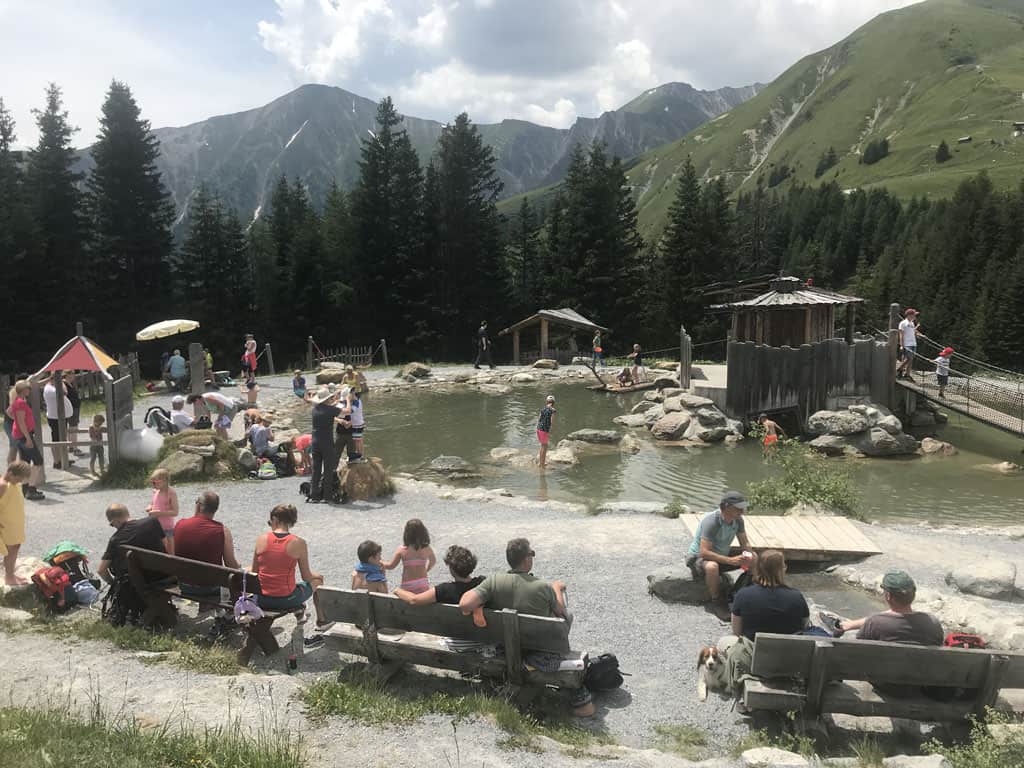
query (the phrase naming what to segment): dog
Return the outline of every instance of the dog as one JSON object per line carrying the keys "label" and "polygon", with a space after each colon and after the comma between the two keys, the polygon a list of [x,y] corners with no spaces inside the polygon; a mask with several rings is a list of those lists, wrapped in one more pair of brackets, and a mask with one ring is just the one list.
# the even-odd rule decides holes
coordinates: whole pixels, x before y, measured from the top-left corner
{"label": "dog", "polygon": [[702,647],[698,653],[697,666],[698,677],[697,686],[697,690],[698,700],[702,702],[707,700],[708,686],[709,680],[713,669],[723,661],[720,652],[717,647]]}

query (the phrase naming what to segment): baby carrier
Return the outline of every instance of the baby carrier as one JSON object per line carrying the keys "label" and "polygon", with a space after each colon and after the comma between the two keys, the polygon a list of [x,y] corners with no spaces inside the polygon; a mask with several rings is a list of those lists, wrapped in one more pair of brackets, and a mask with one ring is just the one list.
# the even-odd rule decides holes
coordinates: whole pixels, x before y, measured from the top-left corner
{"label": "baby carrier", "polygon": [[173,423],[170,416],[170,413],[160,406],[151,406],[146,412],[144,419],[144,424],[149,427],[155,429],[161,434],[176,434],[179,430]]}

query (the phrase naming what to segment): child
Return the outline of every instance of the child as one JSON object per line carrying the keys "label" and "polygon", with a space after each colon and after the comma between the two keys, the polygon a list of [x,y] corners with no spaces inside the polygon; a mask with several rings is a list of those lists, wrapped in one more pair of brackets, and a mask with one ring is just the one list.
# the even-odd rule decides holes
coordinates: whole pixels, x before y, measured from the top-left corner
{"label": "child", "polygon": [[404,564],[400,588],[417,595],[430,589],[428,573],[436,563],[436,557],[430,546],[430,536],[422,521],[414,518],[407,521],[403,534],[403,545],[397,549],[390,562],[382,564],[384,571],[393,569],[400,563]]}
{"label": "child", "polygon": [[106,431],[104,427],[105,417],[101,414],[96,414],[88,431],[90,440],[90,473],[95,474],[95,465],[98,460],[100,468],[100,475],[105,471],[105,460],[103,440],[103,435]]}
{"label": "child", "polygon": [[363,436],[365,425],[362,403],[357,389],[353,389],[349,391],[348,400],[348,407],[345,411],[350,415],[351,421],[351,435],[356,453],[355,457],[349,457],[349,463],[357,463],[363,461]]}
{"label": "child", "polygon": [[257,367],[257,358],[256,351],[257,345],[252,333],[245,335],[245,339],[243,357],[243,373],[246,374],[246,382],[255,382],[255,375]]}
{"label": "child", "polygon": [[293,393],[300,399],[305,399],[306,393],[306,381],[300,370],[295,370],[292,382]]}
{"label": "child", "polygon": [[301,475],[305,475],[311,473],[311,448],[312,436],[309,432],[295,438],[292,443],[294,450],[299,452],[299,463],[297,473]]}
{"label": "child", "polygon": [[640,374],[643,367],[641,348],[639,344],[634,344],[632,353],[628,356],[632,361],[632,368],[631,373],[633,382],[637,383],[641,381]]}
{"label": "child", "polygon": [[600,364],[603,368],[603,353],[601,336],[600,331],[596,331],[592,341],[592,367],[596,368]]}
{"label": "child", "polygon": [[944,399],[944,395],[945,389],[948,383],[950,368],[950,361],[951,357],[954,353],[953,347],[946,347],[933,362],[936,364],[936,374],[939,390],[938,397]]}
{"label": "child", "polygon": [[240,385],[240,392],[245,398],[248,405],[253,406],[257,405],[258,399],[259,387],[256,383],[254,378],[247,380],[245,385]]}
{"label": "child", "polygon": [[765,435],[763,441],[763,449],[766,453],[778,444],[780,432],[784,438],[786,434],[782,428],[774,421],[768,418],[767,414],[761,413],[758,418],[758,422],[765,431]]}
{"label": "child", "polygon": [[627,386],[631,386],[633,382],[632,376],[629,368],[623,368],[616,378],[621,389]]}
{"label": "child", "polygon": [[0,555],[2,555],[4,570],[4,585],[9,586],[23,586],[29,583],[26,579],[16,576],[15,570],[20,549],[25,540],[25,513],[24,502],[28,492],[22,489],[30,481],[31,466],[22,461],[14,461],[0,478]]}
{"label": "child", "polygon": [[178,497],[176,491],[170,487],[169,474],[168,469],[159,468],[152,473],[150,480],[154,488],[154,492],[151,503],[145,510],[151,516],[159,518],[166,540],[168,554],[173,554],[173,531],[177,516],[179,512]]}
{"label": "child", "polygon": [[273,433],[271,428],[272,420],[269,415],[264,414],[256,417],[255,421],[248,430],[247,434],[253,454],[256,458],[268,458],[276,453],[276,448],[272,447],[273,437]]}
{"label": "child", "polygon": [[351,585],[351,590],[359,590],[364,589],[370,592],[387,593],[387,580],[383,570],[381,560],[382,546],[378,543],[368,540],[361,543],[357,549],[358,562],[352,574]]}
{"label": "child", "polygon": [[550,432],[553,426],[554,417],[556,412],[554,406],[555,400],[554,396],[550,395],[546,399],[546,404],[540,413],[536,431],[540,446],[540,450],[538,459],[538,463],[541,468],[546,468],[546,457],[549,440]]}

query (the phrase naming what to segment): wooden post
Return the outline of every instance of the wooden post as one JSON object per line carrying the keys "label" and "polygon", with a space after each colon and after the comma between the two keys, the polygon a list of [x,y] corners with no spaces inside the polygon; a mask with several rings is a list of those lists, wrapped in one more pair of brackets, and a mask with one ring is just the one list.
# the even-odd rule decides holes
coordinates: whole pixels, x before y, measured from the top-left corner
{"label": "wooden post", "polygon": [[58,430],[58,448],[60,467],[66,471],[70,468],[67,443],[68,439],[66,419],[68,415],[65,409],[65,398],[62,371],[58,370],[52,372],[51,380],[56,391],[56,399]]}
{"label": "wooden post", "polygon": [[827,640],[819,640],[815,643],[806,685],[806,695],[804,711],[804,716],[814,720],[820,713],[822,693],[827,682],[827,657],[828,649],[833,647],[831,642]]}
{"label": "wooden post", "polygon": [[856,317],[856,304],[851,303],[846,305],[846,326],[845,339],[848,344],[854,344],[854,329]]}
{"label": "wooden post", "polygon": [[265,345],[265,352],[267,359],[269,370],[269,375],[275,375],[276,373],[272,352],[271,345],[268,341]]}
{"label": "wooden post", "polygon": [[513,333],[513,359],[515,367],[520,365],[520,331],[516,329]]}
{"label": "wooden post", "polygon": [[192,341],[188,348],[188,354],[190,373],[190,390],[192,394],[202,394],[205,390],[205,357],[201,344]]}
{"label": "wooden post", "polygon": [[364,597],[366,604],[367,623],[363,630],[364,640],[366,647],[367,657],[372,664],[380,666],[382,662],[378,644],[378,638],[375,614],[375,608],[369,592],[365,592]]}
{"label": "wooden post", "polygon": [[313,371],[313,337],[309,336],[307,340],[306,367],[307,371]]}
{"label": "wooden post", "polygon": [[386,339],[382,338],[380,341],[383,360],[384,367],[389,367],[388,351],[387,350]]}
{"label": "wooden post", "polygon": [[978,697],[975,702],[974,714],[979,718],[983,718],[987,715],[986,708],[995,707],[1003,678],[1010,661],[1009,655],[991,655],[988,660],[988,666],[983,684],[978,693]]}
{"label": "wooden post", "polygon": [[108,451],[108,462],[111,467],[119,459],[119,453],[118,426],[115,420],[115,413],[113,393],[113,379],[104,380],[104,390],[106,409],[107,443]]}
{"label": "wooden post", "polygon": [[898,303],[891,303],[889,314],[888,345],[889,372],[888,377],[888,396],[889,402],[884,404],[887,408],[894,408],[896,401],[896,389],[895,376],[898,363],[899,335],[898,327],[900,320],[901,308]]}
{"label": "wooden post", "polygon": [[813,337],[813,334],[812,307],[805,308],[804,329],[804,337],[801,343],[815,343],[822,340]]}
{"label": "wooden post", "polygon": [[501,613],[504,638],[506,667],[509,682],[515,685],[521,684],[524,678],[520,642],[520,636],[517,611],[510,609],[503,609]]}
{"label": "wooden post", "polygon": [[681,325],[680,330],[680,387],[684,389],[689,389],[691,384],[692,354],[692,342],[691,338],[686,332],[685,327]]}
{"label": "wooden post", "polygon": [[46,460],[44,448],[43,425],[47,422],[43,416],[42,405],[42,389],[39,384],[35,379],[30,377],[31,387],[29,403],[32,410],[36,428],[33,437],[33,441],[43,459],[43,463],[40,467],[40,482],[45,484],[45,474]]}
{"label": "wooden post", "polygon": [[549,338],[549,331],[547,319],[542,317],[540,321],[540,355],[542,358],[546,358]]}

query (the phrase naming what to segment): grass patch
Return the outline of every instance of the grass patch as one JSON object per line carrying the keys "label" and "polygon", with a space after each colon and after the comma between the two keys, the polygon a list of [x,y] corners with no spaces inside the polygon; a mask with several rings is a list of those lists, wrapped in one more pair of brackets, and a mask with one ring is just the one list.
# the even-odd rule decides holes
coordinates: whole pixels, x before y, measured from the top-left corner
{"label": "grass patch", "polygon": [[988,710],[986,720],[973,719],[969,739],[963,743],[947,746],[935,740],[927,742],[922,749],[927,753],[944,755],[954,768],[1018,768],[1024,764],[1024,733],[1004,728],[1018,722],[1005,714]]}
{"label": "grass patch", "polygon": [[[165,436],[161,449],[155,461],[148,464],[139,464],[126,461],[121,461],[114,465],[110,466],[98,482],[99,486],[111,488],[146,488],[149,484],[149,478],[152,473],[164,459],[184,445],[199,446],[214,445],[214,455],[203,460],[207,468],[216,462],[225,465],[229,468],[228,474],[217,472],[217,480],[244,479],[247,473],[238,465],[238,449],[233,443],[215,436],[212,430],[189,430],[175,435]],[[182,483],[207,480],[211,479],[212,473],[202,472],[189,475],[181,475],[175,479],[175,483]]]}
{"label": "grass patch", "polygon": [[864,735],[852,743],[851,747],[853,752],[857,759],[857,768],[881,768],[884,764],[885,753],[876,739],[868,735]]}
{"label": "grass patch", "polygon": [[[861,520],[865,519],[858,507],[859,495],[853,482],[850,466],[844,462],[830,460],[795,440],[780,440],[776,447],[767,454],[766,459],[777,471],[772,477],[748,485],[750,503],[760,509],[784,512],[801,503],[819,504],[846,516]],[[751,434],[754,438],[759,437],[756,429]]]}
{"label": "grass patch", "polygon": [[663,517],[670,519],[678,519],[681,515],[689,513],[689,508],[682,502],[680,498],[676,497],[663,508],[659,513]]}
{"label": "grass patch", "polygon": [[241,735],[238,727],[195,729],[173,729],[167,725],[145,729],[129,717],[111,721],[95,710],[88,718],[76,717],[66,709],[33,709],[18,707],[0,707],[0,752],[5,764],[22,768],[51,768],[55,766],[96,766],[116,764],[120,768],[300,768],[305,765],[301,742],[285,733],[260,729],[253,737]]}
{"label": "grass patch", "polygon": [[685,724],[672,724],[664,723],[655,725],[654,729],[660,749],[677,754],[688,760],[697,761],[704,757],[708,739],[703,731],[693,726]]}
{"label": "grass patch", "polygon": [[451,717],[456,721],[471,717],[480,717],[493,722],[505,735],[500,744],[510,749],[537,749],[535,737],[547,737],[581,753],[591,746],[613,743],[607,735],[594,733],[581,727],[569,718],[559,706],[538,707],[537,713],[523,713],[504,697],[474,692],[460,696],[436,691],[413,698],[406,698],[390,691],[363,668],[347,667],[334,679],[319,680],[305,690],[302,696],[307,716],[313,719],[340,716],[369,725],[389,725],[397,722],[410,723],[432,713]]}
{"label": "grass patch", "polygon": [[239,674],[244,668],[237,662],[237,650],[225,644],[204,642],[197,639],[180,637],[169,633],[158,633],[134,626],[116,627],[101,619],[97,612],[94,617],[90,615],[83,617],[73,614],[66,619],[37,616],[30,622],[6,622],[0,625],[0,630],[9,634],[22,633],[40,633],[62,640],[100,641],[109,642],[119,649],[164,654],[161,659],[194,672],[223,676]]}

